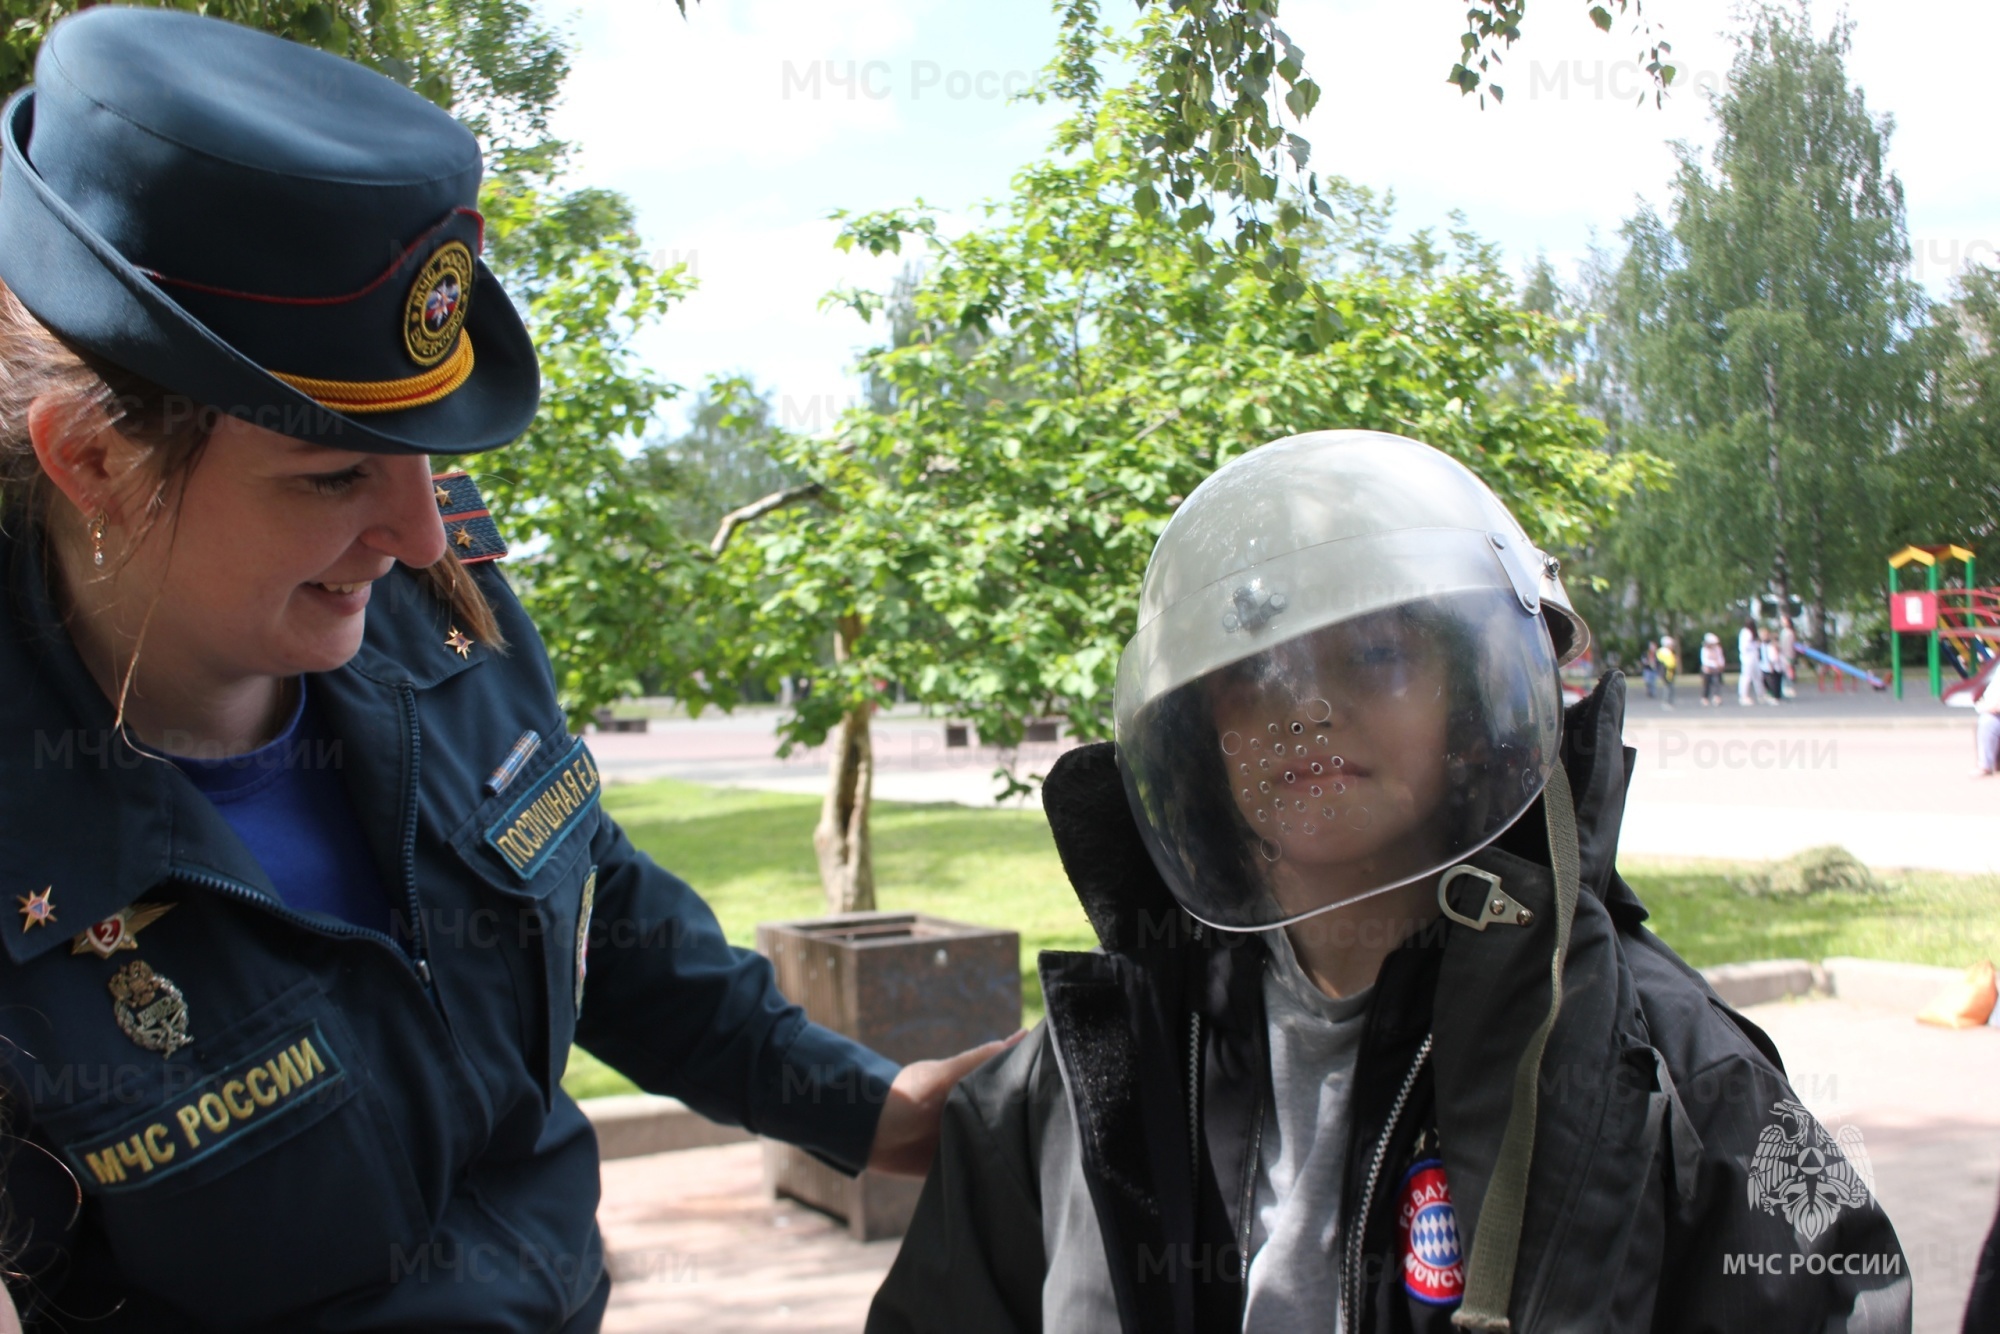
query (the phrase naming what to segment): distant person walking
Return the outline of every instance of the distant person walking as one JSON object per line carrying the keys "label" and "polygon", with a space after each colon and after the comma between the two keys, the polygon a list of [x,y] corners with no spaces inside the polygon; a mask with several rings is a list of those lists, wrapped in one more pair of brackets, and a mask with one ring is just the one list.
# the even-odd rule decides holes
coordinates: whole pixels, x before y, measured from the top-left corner
{"label": "distant person walking", "polygon": [[1703,684],[1702,703],[1704,707],[1723,705],[1723,682],[1726,669],[1726,654],[1718,635],[1709,631],[1704,635],[1699,652],[1699,663]]}
{"label": "distant person walking", "polygon": [[1657,644],[1650,640],[1646,643],[1642,656],[1641,664],[1644,687],[1648,699],[1656,698],[1660,669]]}
{"label": "distant person walking", "polygon": [[1762,671],[1761,652],[1755,621],[1746,619],[1738,634],[1737,640],[1739,671],[1738,693],[1740,706],[1750,706],[1756,703],[1759,691],[1758,682]]}
{"label": "distant person walking", "polygon": [[1976,719],[1976,750],[1979,776],[1993,776],[2000,767],[2000,670],[1995,670],[1975,703]]}
{"label": "distant person walking", "polygon": [[1782,655],[1777,640],[1769,628],[1759,630],[1759,647],[1762,680],[1764,691],[1764,703],[1778,705],[1784,697],[1784,669]]}
{"label": "distant person walking", "polygon": [[1797,635],[1789,614],[1780,617],[1780,628],[1777,639],[1781,663],[1782,678],[1789,685],[1791,694],[1795,697],[1797,692],[1796,672],[1797,648]]}
{"label": "distant person walking", "polygon": [[1675,685],[1679,664],[1676,642],[1670,634],[1661,637],[1656,657],[1665,688],[1666,707],[1673,708],[1675,701]]}

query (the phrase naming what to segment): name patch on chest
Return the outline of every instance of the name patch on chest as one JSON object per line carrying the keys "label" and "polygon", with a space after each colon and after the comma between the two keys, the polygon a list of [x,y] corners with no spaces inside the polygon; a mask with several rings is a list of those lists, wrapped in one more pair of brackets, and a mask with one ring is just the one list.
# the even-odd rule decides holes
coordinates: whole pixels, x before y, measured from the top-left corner
{"label": "name patch on chest", "polygon": [[80,1179],[106,1193],[143,1187],[213,1156],[250,1131],[328,1095],[344,1077],[344,1068],[318,1025],[314,1022],[97,1140],[63,1147]]}
{"label": "name patch on chest", "polygon": [[521,879],[531,878],[577,825],[583,822],[597,800],[600,783],[598,771],[585,745],[579,738],[560,761],[530,786],[505,813],[485,831],[485,838]]}

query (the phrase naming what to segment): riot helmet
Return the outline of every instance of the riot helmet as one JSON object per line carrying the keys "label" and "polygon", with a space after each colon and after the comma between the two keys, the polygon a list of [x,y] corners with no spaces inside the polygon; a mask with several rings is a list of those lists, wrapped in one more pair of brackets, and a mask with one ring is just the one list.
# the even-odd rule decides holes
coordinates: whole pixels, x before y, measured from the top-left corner
{"label": "riot helmet", "polygon": [[1587,647],[1589,631],[1569,605],[1555,560],[1537,549],[1499,499],[1465,465],[1422,443],[1377,431],[1322,431],[1282,439],[1229,461],[1186,498],[1160,536],[1143,579],[1138,629],[1121,656],[1113,701],[1121,773],[1149,852],[1175,897],[1196,919],[1228,931],[1278,927],[1438,873],[1490,843],[1532,805],[1557,758],[1561,703],[1558,668]]}

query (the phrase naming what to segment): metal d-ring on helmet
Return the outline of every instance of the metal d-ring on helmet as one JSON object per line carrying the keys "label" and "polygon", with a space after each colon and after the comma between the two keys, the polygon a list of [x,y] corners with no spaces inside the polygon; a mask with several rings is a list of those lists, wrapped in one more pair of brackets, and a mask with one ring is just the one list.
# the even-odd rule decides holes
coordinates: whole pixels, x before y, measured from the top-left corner
{"label": "metal d-ring on helmet", "polygon": [[1127,792],[1155,864],[1189,913],[1222,930],[1253,930],[1284,924],[1438,872],[1488,844],[1530,807],[1555,761],[1561,707],[1556,669],[1586,648],[1590,633],[1568,604],[1555,560],[1537,549],[1502,503],[1463,465],[1429,446],[1384,432],[1338,431],[1291,436],[1233,460],[1194,490],[1163,531],[1144,578],[1138,630],[1121,656],[1115,695],[1116,732]]}

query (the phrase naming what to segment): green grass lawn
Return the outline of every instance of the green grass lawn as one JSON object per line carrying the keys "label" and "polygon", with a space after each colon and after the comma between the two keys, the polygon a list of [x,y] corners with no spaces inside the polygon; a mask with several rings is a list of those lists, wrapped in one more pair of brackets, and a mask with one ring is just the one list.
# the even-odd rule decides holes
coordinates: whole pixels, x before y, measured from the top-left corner
{"label": "green grass lawn", "polygon": [[[1043,948],[1092,948],[1096,940],[1059,864],[1041,811],[877,803],[872,821],[878,906],[1012,928],[1022,935],[1024,1023],[1038,1022],[1043,1005],[1033,961]],[[817,916],[825,911],[810,837],[821,805],[818,798],[714,788],[670,780],[607,787],[604,802],[637,846],[695,886],[714,908],[730,941],[752,947],[757,922]],[[575,1050],[563,1083],[578,1098],[632,1090],[630,1083],[580,1050]]]}
{"label": "green grass lawn", "polygon": [[[2000,954],[2000,879],[1921,872],[1896,873],[1894,893],[1858,898],[1756,899],[1734,888],[1741,864],[1632,861],[1621,867],[1652,913],[1652,927],[1694,966],[1767,958],[1851,955],[1960,966]],[[1034,959],[1045,948],[1091,948],[1095,940],[1061,869],[1040,811],[884,803],[876,805],[873,823],[879,906],[1015,928],[1022,936],[1024,1022],[1034,1024],[1043,1013]],[[698,888],[714,908],[731,942],[750,947],[757,922],[817,915],[823,911],[811,842],[819,799],[659,781],[607,788],[604,802],[637,845]],[[631,1091],[631,1084],[581,1051],[575,1051],[564,1082],[579,1097]]]}

